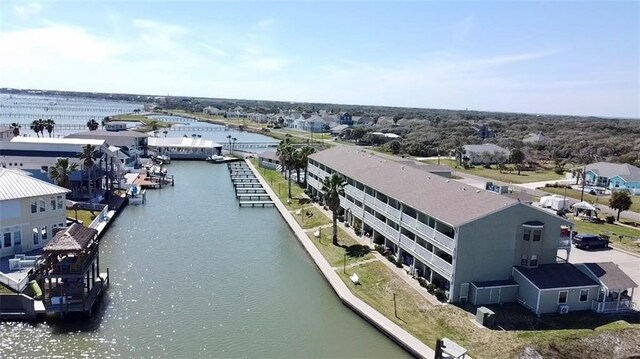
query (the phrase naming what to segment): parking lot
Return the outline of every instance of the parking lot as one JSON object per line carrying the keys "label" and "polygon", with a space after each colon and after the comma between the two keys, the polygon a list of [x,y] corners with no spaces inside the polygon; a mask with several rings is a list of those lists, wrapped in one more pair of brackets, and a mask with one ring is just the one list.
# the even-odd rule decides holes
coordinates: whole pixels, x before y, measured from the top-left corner
{"label": "parking lot", "polygon": [[[611,248],[595,250],[582,250],[574,247],[571,251],[569,263],[612,262],[616,264],[635,282],[640,286],[640,257],[634,256]],[[640,309],[640,288],[636,288],[633,299],[636,309]]]}

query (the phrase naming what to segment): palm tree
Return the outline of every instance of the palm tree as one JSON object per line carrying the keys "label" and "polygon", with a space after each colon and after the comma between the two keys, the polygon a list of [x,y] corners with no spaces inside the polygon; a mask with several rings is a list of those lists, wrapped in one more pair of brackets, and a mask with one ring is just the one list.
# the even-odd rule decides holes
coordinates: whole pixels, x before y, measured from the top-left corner
{"label": "palm tree", "polygon": [[291,172],[295,164],[295,156],[293,147],[289,138],[286,138],[280,142],[277,148],[277,155],[279,158],[281,166],[287,171],[288,183],[288,198],[292,198],[291,191]]}
{"label": "palm tree", "polygon": [[56,122],[51,119],[47,119],[47,120],[43,122],[44,126],[47,131],[49,135],[49,137],[52,137],[52,133],[54,129],[55,123]]}
{"label": "palm tree", "polygon": [[229,150],[231,153],[231,141],[232,137],[231,135],[227,135],[226,138],[228,139],[229,143]]}
{"label": "palm tree", "polygon": [[98,129],[99,125],[99,123],[92,118],[93,119],[88,120],[86,124],[90,131],[94,131]]}
{"label": "palm tree", "polygon": [[344,188],[346,184],[345,179],[336,173],[333,174],[324,178],[321,189],[324,194],[324,199],[325,203],[332,212],[333,227],[332,225],[333,233],[332,241],[334,245],[339,246],[337,234],[337,221],[338,211],[340,208],[340,195],[344,196]]}
{"label": "palm tree", "polygon": [[21,125],[15,122],[11,124],[10,128],[12,129],[14,137],[18,137],[20,135],[20,131]]}
{"label": "palm tree", "polygon": [[83,161],[83,165],[88,177],[88,183],[89,197],[91,202],[92,194],[91,175],[91,171],[95,163],[94,153],[96,152],[95,145],[87,144],[82,147],[82,152],[79,154],[79,158]]}
{"label": "palm tree", "polygon": [[315,148],[312,147],[308,145],[306,145],[298,150],[300,153],[301,164],[301,168],[304,168],[305,172],[304,181],[305,188],[307,184],[307,181],[308,159],[311,154],[315,153]]}
{"label": "palm tree", "polygon": [[150,122],[151,129],[155,132],[156,131],[158,131],[159,125],[158,127],[158,122],[154,120]]}
{"label": "palm tree", "polygon": [[165,138],[166,138],[168,134],[168,130],[164,129],[162,133],[163,133]]}
{"label": "palm tree", "polygon": [[70,185],[69,178],[71,172],[76,171],[78,167],[77,163],[70,163],[68,158],[59,157],[56,161],[55,165],[49,168],[49,177],[56,182],[56,184],[60,186],[65,188],[70,189]]}
{"label": "palm tree", "polygon": [[30,129],[34,131],[36,133],[37,137],[40,137],[39,133],[42,131],[44,126],[43,123],[42,119],[37,119],[39,120],[33,120],[31,124],[30,125]]}
{"label": "palm tree", "polygon": [[232,153],[234,149],[235,151],[235,143],[237,140],[237,138],[233,137],[232,139],[233,143],[232,148]]}

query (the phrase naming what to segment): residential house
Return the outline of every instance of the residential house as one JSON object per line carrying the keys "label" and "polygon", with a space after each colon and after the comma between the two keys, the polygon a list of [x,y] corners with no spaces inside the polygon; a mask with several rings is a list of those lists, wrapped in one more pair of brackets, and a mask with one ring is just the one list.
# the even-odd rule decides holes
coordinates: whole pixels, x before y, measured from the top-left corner
{"label": "residential house", "polygon": [[338,121],[340,125],[346,125],[351,126],[354,124],[352,115],[347,112],[341,112],[339,116],[339,121]]}
{"label": "residential house", "polygon": [[0,168],[0,233],[2,237],[0,241],[0,257],[11,256],[28,252],[42,248],[53,236],[54,229],[64,227],[66,222],[66,194],[70,192],[68,189],[31,177],[24,171]]}
{"label": "residential house", "polygon": [[375,120],[371,116],[365,115],[360,117],[355,121],[355,124],[360,125],[371,125],[375,123]]}
{"label": "residential house", "polygon": [[627,164],[620,164],[605,162],[598,162],[586,166],[584,170],[585,172],[585,185],[606,188],[610,190],[620,190],[624,189],[635,195],[640,195],[640,168]]}
{"label": "residential house", "polygon": [[523,143],[532,144],[542,144],[546,143],[549,139],[548,137],[544,135],[542,131],[541,131],[537,133],[532,133],[523,139]]}
{"label": "residential house", "polygon": [[326,127],[330,129],[335,127],[340,124],[340,117],[336,115],[326,115],[322,116],[323,121],[324,120]]}
{"label": "residential house", "polygon": [[463,145],[464,153],[464,157],[468,163],[472,165],[483,164],[494,164],[498,163],[502,160],[506,160],[510,156],[510,151],[495,144],[484,144],[480,145]]}
{"label": "residential house", "polygon": [[482,139],[484,139],[496,137],[496,135],[495,131],[489,128],[486,124],[483,124],[477,127],[474,127],[477,132],[477,135]]}
{"label": "residential house", "polygon": [[136,168],[140,168],[141,162],[141,158],[148,156],[148,144],[149,134],[137,131],[127,130],[126,124],[115,122],[105,124],[105,129],[98,129],[94,131],[87,131],[75,133],[66,136],[66,138],[85,139],[92,139],[105,140],[111,146],[117,147],[128,157],[122,163],[125,167]]}
{"label": "residential house", "polygon": [[[78,165],[78,169],[70,173],[71,192],[68,197],[73,200],[88,201],[90,192],[94,203],[101,201],[109,185],[119,180],[116,169],[121,163],[121,158],[109,149],[109,145],[104,139],[63,138],[15,137],[9,142],[5,142],[0,148],[0,167],[7,168],[16,168],[28,172],[35,178],[52,183],[52,179],[48,177],[49,168],[55,165],[57,158],[62,157],[68,158],[70,162]],[[79,156],[84,145],[93,145],[96,149],[94,156],[94,165],[90,170],[85,167]]]}
{"label": "residential house", "polygon": [[205,114],[214,115],[223,115],[227,112],[219,109],[215,107],[206,107],[202,110]]}
{"label": "residential house", "polygon": [[275,170],[280,164],[280,160],[276,153],[276,151],[264,151],[258,155],[259,167]]}
{"label": "residential house", "polygon": [[[376,242],[387,247],[408,271],[445,290],[448,302],[468,302],[478,305],[519,302],[536,313],[592,309],[602,287],[598,281],[590,279],[570,265],[556,265],[559,254],[564,262],[569,261],[573,231],[564,229],[574,225],[565,219],[530,205],[497,193],[479,189],[354,148],[339,146],[310,155],[308,189],[314,195],[321,195],[322,180],[335,172],[346,179],[344,195],[339,198],[346,222],[361,229]],[[566,278],[548,283],[544,282],[545,278]],[[634,295],[627,291],[626,296]]]}
{"label": "residential house", "polygon": [[9,126],[4,125],[0,125],[0,141],[7,141],[13,138],[14,137],[13,133],[13,129]]}
{"label": "residential house", "polygon": [[339,125],[332,127],[330,130],[330,134],[335,136],[339,136],[345,130],[351,126],[348,125]]}

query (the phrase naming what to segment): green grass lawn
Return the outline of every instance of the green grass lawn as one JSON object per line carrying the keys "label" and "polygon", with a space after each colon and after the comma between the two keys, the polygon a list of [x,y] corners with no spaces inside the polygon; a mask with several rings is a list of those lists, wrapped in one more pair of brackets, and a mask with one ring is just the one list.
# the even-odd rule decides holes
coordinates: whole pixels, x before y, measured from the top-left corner
{"label": "green grass lawn", "polygon": [[[472,323],[473,315],[455,305],[433,306],[398,277],[381,262],[370,262],[354,268],[347,269],[347,274],[343,274],[341,269],[335,271],[355,295],[429,346],[434,347],[436,339],[448,337],[468,349],[469,355],[475,358],[512,358],[526,346],[534,346],[543,351],[559,347],[564,348],[562,353],[571,353],[571,348],[576,341],[599,333],[633,329],[637,331],[640,325],[618,320],[611,323],[601,316],[582,313],[551,320],[550,330],[491,330],[478,327]],[[358,274],[361,285],[354,285],[348,277],[354,272]],[[535,322],[534,315],[521,308],[517,308],[531,321]],[[394,312],[394,293],[396,297],[397,318]],[[576,323],[576,317],[586,323]],[[567,326],[573,329],[567,330]]]}
{"label": "green grass lawn", "polygon": [[[292,214],[296,220],[300,225],[304,229],[308,229],[331,223],[331,219],[314,207],[308,207],[303,209],[302,210],[302,214],[300,215],[293,213]],[[310,217],[305,214],[310,213],[311,215]]]}
{"label": "green grass lawn", "polygon": [[279,171],[258,167],[258,162],[257,158],[251,158],[252,164],[253,164],[280,199],[289,210],[296,210],[305,207],[309,205],[309,199],[304,193],[304,189],[297,184],[292,179],[291,188],[292,199],[291,203],[287,203],[288,195],[288,182]]}
{"label": "green grass lawn", "polygon": [[15,292],[7,287],[3,284],[0,283],[0,295],[6,294],[4,295],[16,294]]}
{"label": "green grass lawn", "polygon": [[[610,196],[596,196],[588,194],[588,191],[585,191],[584,196],[584,200],[592,203],[608,205]],[[541,187],[539,189],[545,192],[561,195],[565,195],[565,188]],[[640,213],[640,196],[631,196],[632,204],[630,210],[637,213]],[[566,189],[566,195],[567,197],[579,200],[581,199],[581,191],[572,189]]]}
{"label": "green grass lawn", "polygon": [[601,224],[588,222],[576,219],[572,219],[579,234],[580,233],[590,233],[598,235],[605,235],[609,236],[612,246],[616,247],[637,253],[640,253],[640,246],[633,242],[640,239],[640,230],[629,228],[614,224],[609,224],[605,223]]}
{"label": "green grass lawn", "polygon": [[[88,227],[95,217],[91,215],[91,212],[86,210],[78,210],[77,213],[77,219],[83,222],[84,227]],[[69,218],[76,219],[76,211],[72,210],[66,210],[66,216]],[[99,211],[94,211],[95,215],[99,214]]]}
{"label": "green grass lawn", "polygon": [[[445,159],[440,159],[440,165],[447,165],[457,171],[509,183],[523,183],[543,181],[557,180],[565,178],[564,175],[559,175],[550,169],[535,171],[521,171],[520,176],[514,169],[510,172],[506,171],[501,172],[493,166],[491,169],[487,169],[481,166],[477,166],[468,169],[458,166],[455,160]],[[438,160],[424,160],[425,163],[437,164]]]}
{"label": "green grass lawn", "polygon": [[320,239],[315,238],[312,231],[307,232],[308,236],[324,257],[330,264],[330,265],[335,267],[344,265],[345,255],[346,253],[346,265],[373,258],[373,255],[371,254],[340,228],[338,228],[338,237],[339,247],[332,244],[332,227],[321,228],[321,234]]}

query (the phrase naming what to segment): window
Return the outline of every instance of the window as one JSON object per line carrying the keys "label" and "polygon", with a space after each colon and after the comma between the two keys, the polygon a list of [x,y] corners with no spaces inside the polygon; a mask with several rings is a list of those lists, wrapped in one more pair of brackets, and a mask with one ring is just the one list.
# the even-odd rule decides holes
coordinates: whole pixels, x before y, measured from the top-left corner
{"label": "window", "polygon": [[21,245],[21,231],[17,231],[13,232],[13,241],[14,245]]}
{"label": "window", "polygon": [[541,230],[533,230],[533,241],[540,241],[541,237]]}
{"label": "window", "polygon": [[47,226],[42,226],[41,233],[42,233],[42,237],[41,237],[43,241],[47,240],[48,234],[47,230]]}
{"label": "window", "polygon": [[524,229],[523,240],[528,241],[530,240],[531,232],[531,231],[532,230],[524,228],[526,229]]}
{"label": "window", "polygon": [[56,201],[55,197],[52,197],[50,198],[51,210],[56,210]]}
{"label": "window", "polygon": [[521,257],[521,265],[523,266],[527,266],[528,264],[528,256],[526,254],[522,254]]}
{"label": "window", "polygon": [[558,297],[558,304],[566,304],[567,302],[568,295],[568,291],[560,291]]}
{"label": "window", "polygon": [[38,228],[33,228],[33,243],[34,245],[38,245],[39,243],[39,232]]}
{"label": "window", "polygon": [[529,266],[532,267],[537,267],[538,263],[538,255],[531,255],[530,257]]}
{"label": "window", "polygon": [[37,213],[37,200],[35,199],[31,199],[31,213]]}
{"label": "window", "polygon": [[7,232],[3,234],[3,245],[6,249],[6,247],[11,247],[12,243],[11,237],[11,233],[9,232]]}
{"label": "window", "polygon": [[44,198],[40,198],[38,201],[39,205],[39,212],[44,212],[45,210],[45,200]]}
{"label": "window", "polygon": [[589,293],[589,289],[581,289],[580,292],[580,296],[579,301],[582,302],[586,302],[588,299]]}
{"label": "window", "polygon": [[57,196],[57,209],[62,209],[63,207],[63,197],[61,196]]}

